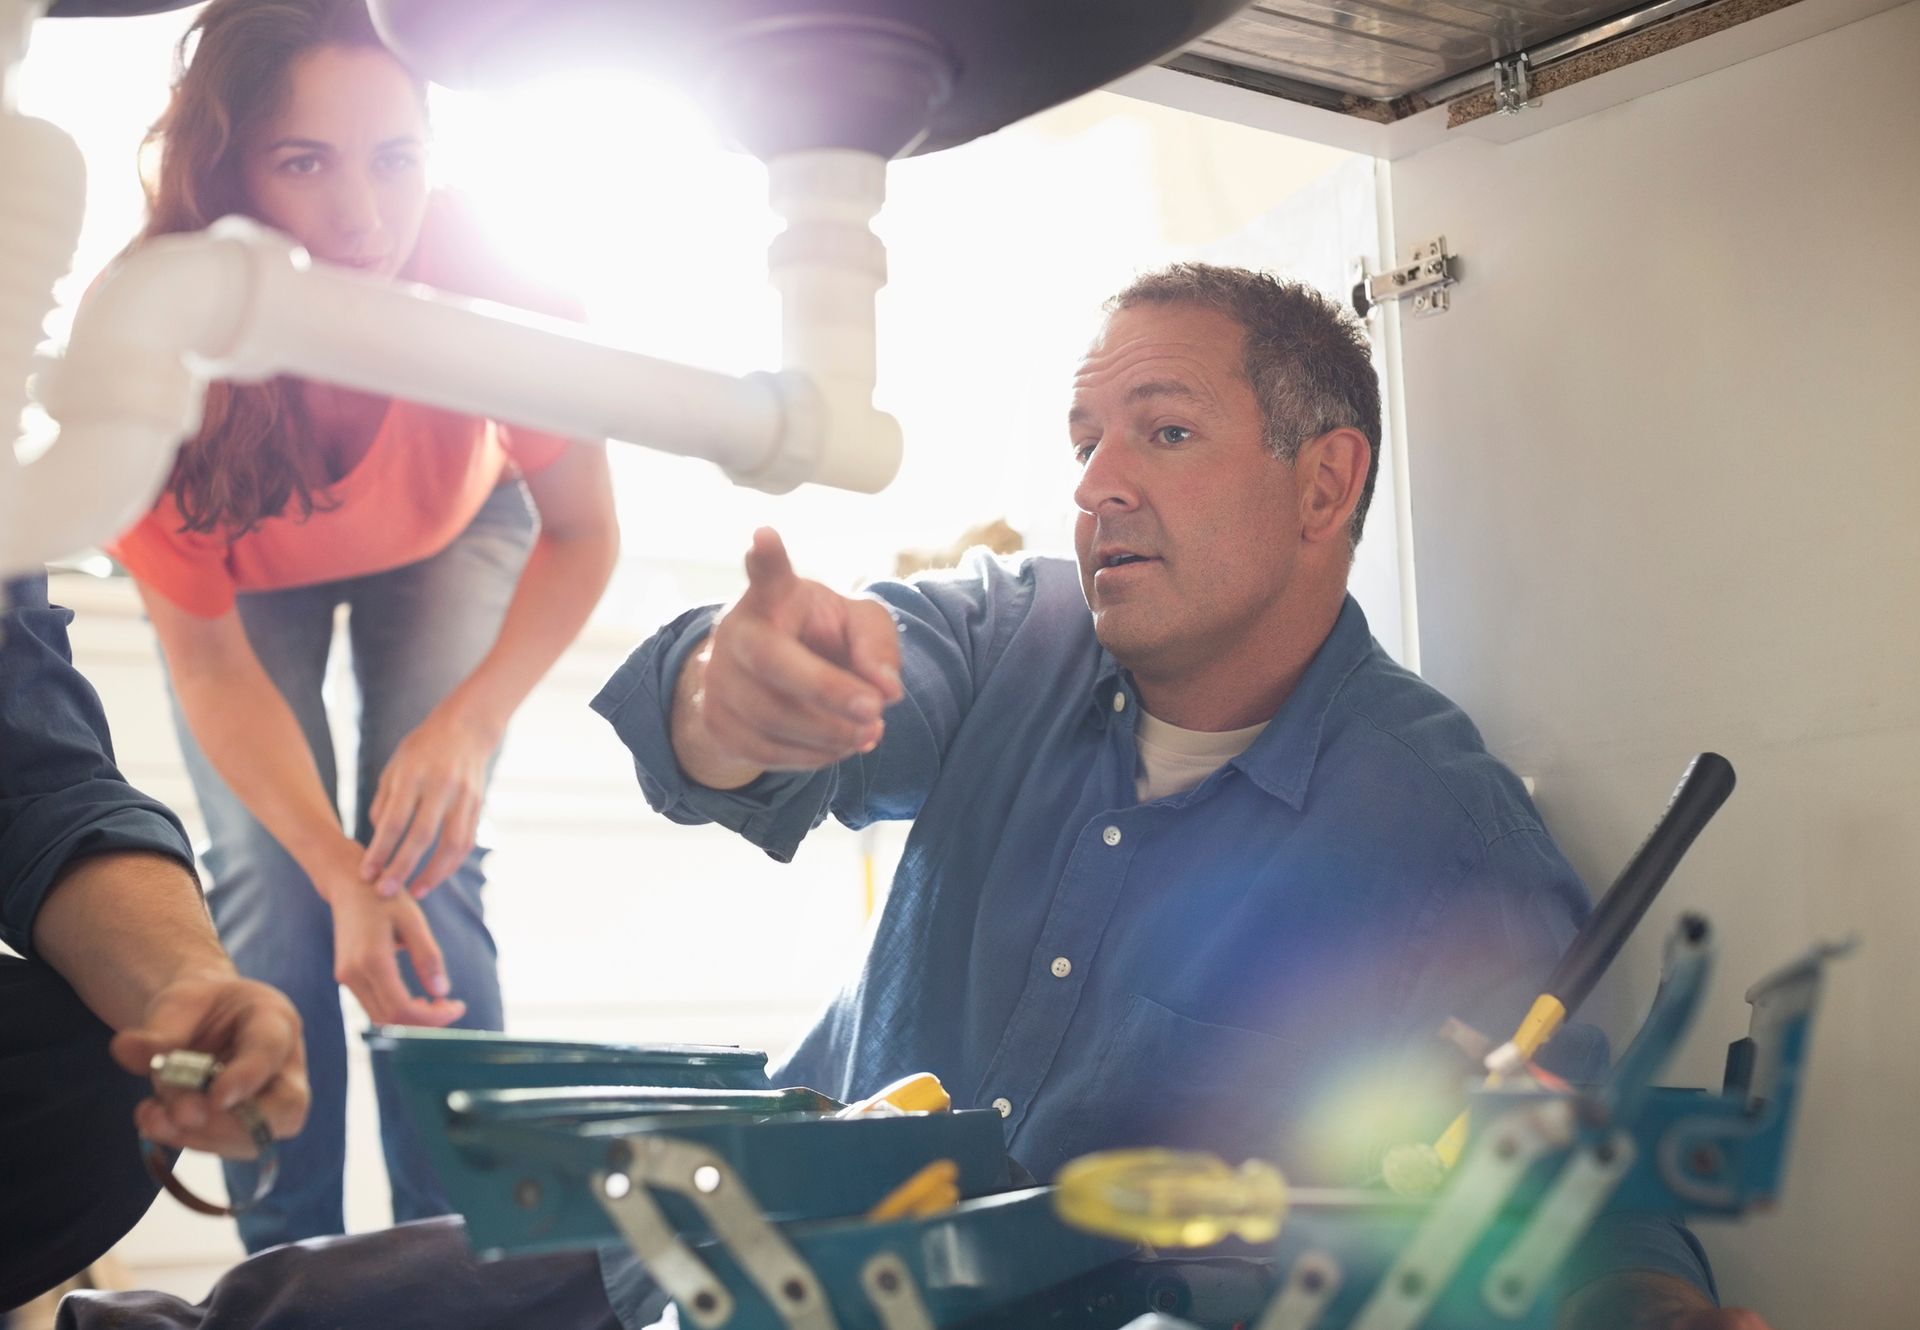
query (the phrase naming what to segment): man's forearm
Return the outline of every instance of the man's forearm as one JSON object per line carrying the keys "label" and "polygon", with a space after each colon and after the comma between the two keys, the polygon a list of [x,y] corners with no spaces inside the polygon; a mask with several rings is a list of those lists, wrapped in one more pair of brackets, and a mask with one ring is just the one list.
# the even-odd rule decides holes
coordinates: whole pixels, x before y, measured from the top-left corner
{"label": "man's forearm", "polygon": [[194,975],[230,979],[236,972],[218,941],[192,875],[179,862],[158,853],[122,852],[85,857],[71,864],[51,889],[33,922],[34,953],[64,977],[93,1012],[116,1031],[136,1026],[154,993],[173,980]]}

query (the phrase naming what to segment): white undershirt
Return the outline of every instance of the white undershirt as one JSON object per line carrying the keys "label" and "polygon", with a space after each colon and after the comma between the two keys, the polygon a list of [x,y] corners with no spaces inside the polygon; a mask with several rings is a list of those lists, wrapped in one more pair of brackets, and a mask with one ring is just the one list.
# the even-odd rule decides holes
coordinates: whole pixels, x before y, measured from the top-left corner
{"label": "white undershirt", "polygon": [[1138,758],[1136,785],[1138,801],[1145,803],[1189,790],[1231,759],[1244,752],[1265,729],[1268,721],[1242,729],[1220,732],[1193,731],[1174,726],[1141,710],[1136,721],[1135,735]]}

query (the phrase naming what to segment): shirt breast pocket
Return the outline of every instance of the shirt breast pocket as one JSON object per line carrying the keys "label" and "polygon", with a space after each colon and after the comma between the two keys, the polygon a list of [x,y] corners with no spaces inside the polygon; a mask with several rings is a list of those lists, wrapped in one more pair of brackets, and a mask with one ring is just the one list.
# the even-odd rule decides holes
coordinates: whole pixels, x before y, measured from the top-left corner
{"label": "shirt breast pocket", "polygon": [[1306,1052],[1299,1045],[1259,1031],[1193,1020],[1143,995],[1133,995],[1120,1026],[1105,1051],[1069,1138],[1074,1145],[1066,1157],[1098,1150],[1149,1146],[1210,1151],[1236,1163],[1247,1157],[1283,1158],[1284,1130],[1297,1111]]}

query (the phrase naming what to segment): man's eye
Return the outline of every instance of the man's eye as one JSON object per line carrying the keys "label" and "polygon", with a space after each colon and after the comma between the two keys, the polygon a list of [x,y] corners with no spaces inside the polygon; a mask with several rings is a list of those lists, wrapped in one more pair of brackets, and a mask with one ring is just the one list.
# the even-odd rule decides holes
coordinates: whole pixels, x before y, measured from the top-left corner
{"label": "man's eye", "polygon": [[292,175],[310,175],[318,172],[321,166],[319,156],[311,154],[304,154],[283,160],[277,168],[281,173]]}
{"label": "man's eye", "polygon": [[383,155],[378,162],[379,169],[392,174],[400,174],[413,170],[420,162],[419,155],[409,152],[397,152]]}
{"label": "man's eye", "polygon": [[1177,445],[1185,442],[1192,435],[1192,430],[1186,427],[1174,425],[1168,425],[1155,431],[1154,438],[1159,442],[1170,445]]}
{"label": "man's eye", "polygon": [[1094,442],[1090,441],[1074,445],[1073,456],[1076,462],[1084,466],[1088,461],[1095,446]]}

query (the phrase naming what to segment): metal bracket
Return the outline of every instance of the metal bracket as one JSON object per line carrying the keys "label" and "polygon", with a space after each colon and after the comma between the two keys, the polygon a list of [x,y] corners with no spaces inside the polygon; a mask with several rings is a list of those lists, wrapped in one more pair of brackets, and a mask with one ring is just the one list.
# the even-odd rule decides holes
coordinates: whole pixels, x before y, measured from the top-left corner
{"label": "metal bracket", "polygon": [[1310,1249],[1297,1259],[1281,1292],[1268,1306],[1255,1330],[1314,1330],[1327,1306],[1338,1292],[1342,1282],[1342,1268],[1330,1254]]}
{"label": "metal bracket", "polygon": [[863,1286],[878,1315],[884,1330],[934,1330],[934,1322],[921,1298],[904,1261],[897,1254],[882,1251],[870,1259],[862,1269],[861,1278]]}
{"label": "metal bracket", "polygon": [[593,1191],[630,1248],[700,1330],[714,1330],[732,1318],[735,1302],[726,1287],[680,1238],[645,1188],[628,1170],[593,1174]]}
{"label": "metal bracket", "polygon": [[1482,1299],[1501,1316],[1517,1320],[1530,1311],[1545,1282],[1556,1273],[1634,1163],[1636,1150],[1631,1133],[1619,1128],[1606,1137],[1582,1149],[1575,1151],[1520,1235],[1491,1269],[1482,1287]]}
{"label": "metal bracket", "polygon": [[1454,262],[1443,235],[1416,247],[1411,262],[1384,272],[1370,273],[1362,260],[1357,264],[1358,275],[1351,294],[1354,311],[1364,319],[1373,308],[1390,301],[1412,297],[1412,310],[1415,315],[1443,313],[1450,307],[1448,288],[1456,281]]}
{"label": "metal bracket", "polygon": [[1505,115],[1516,115],[1541,103],[1532,97],[1531,68],[1528,53],[1524,52],[1498,60],[1492,65],[1493,85],[1493,98],[1496,112]]}
{"label": "metal bracket", "polygon": [[1352,1322],[1350,1330],[1414,1330],[1421,1326],[1471,1251],[1495,1219],[1536,1160],[1573,1139],[1572,1109],[1565,1099],[1512,1110],[1493,1123],[1473,1142],[1446,1190]]}
{"label": "metal bracket", "polygon": [[748,1189],[722,1156],[691,1141],[647,1134],[617,1142],[607,1171],[594,1175],[595,1195],[649,1270],[704,1329],[730,1320],[732,1308],[724,1287],[702,1261],[676,1235],[646,1192],[649,1187],[680,1196],[694,1205],[789,1330],[837,1330],[836,1322],[816,1274],[763,1215]]}

